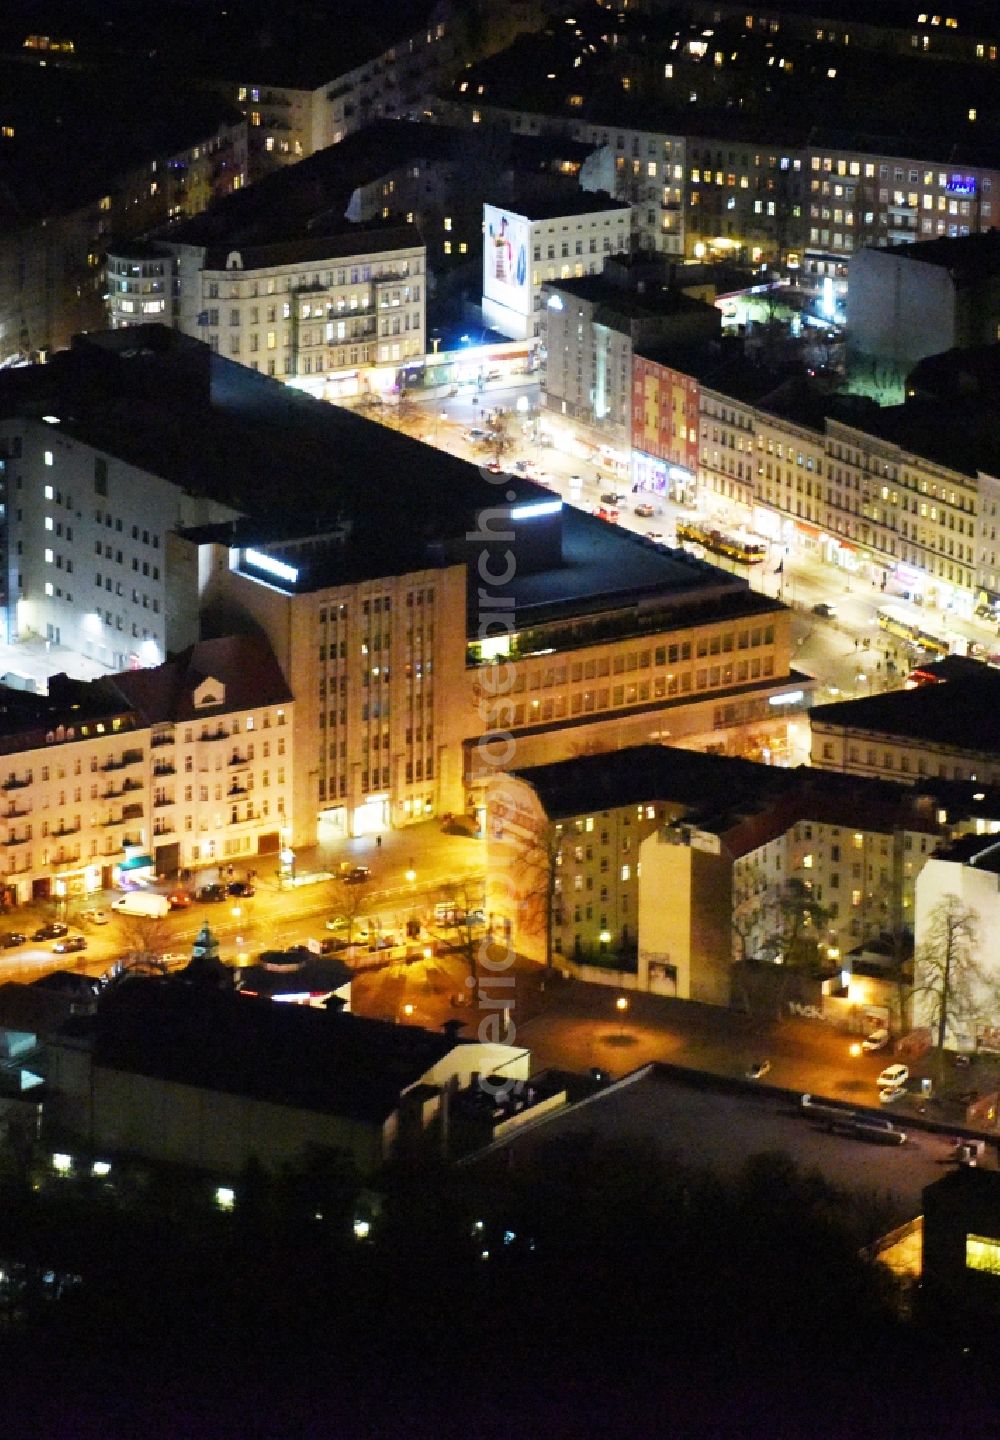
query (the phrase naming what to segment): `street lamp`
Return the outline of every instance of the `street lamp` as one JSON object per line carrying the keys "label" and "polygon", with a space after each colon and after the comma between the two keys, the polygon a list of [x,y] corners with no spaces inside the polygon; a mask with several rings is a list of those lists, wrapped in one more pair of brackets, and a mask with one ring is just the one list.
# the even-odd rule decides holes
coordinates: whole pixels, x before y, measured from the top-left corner
{"label": "street lamp", "polygon": [[414,1011],[414,1005],[408,1001],[402,1007],[402,1014],[408,1019],[412,1018]]}
{"label": "street lamp", "polygon": [[405,878],[408,884],[413,885],[416,879],[416,872],[411,866],[405,871]]}
{"label": "street lamp", "polygon": [[621,1033],[621,1040],[625,1039],[624,1021],[629,1009],[629,998],[621,994],[615,1001],[615,1007],[621,1019],[622,1024]]}

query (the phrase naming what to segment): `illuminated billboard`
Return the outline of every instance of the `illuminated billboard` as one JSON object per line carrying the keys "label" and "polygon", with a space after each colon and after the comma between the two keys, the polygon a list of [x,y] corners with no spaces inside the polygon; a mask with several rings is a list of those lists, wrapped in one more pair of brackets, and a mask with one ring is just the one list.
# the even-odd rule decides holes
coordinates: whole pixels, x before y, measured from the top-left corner
{"label": "illuminated billboard", "polygon": [[530,238],[529,221],[524,217],[488,204],[484,208],[484,250],[483,297],[526,316],[531,313],[530,257],[529,250]]}

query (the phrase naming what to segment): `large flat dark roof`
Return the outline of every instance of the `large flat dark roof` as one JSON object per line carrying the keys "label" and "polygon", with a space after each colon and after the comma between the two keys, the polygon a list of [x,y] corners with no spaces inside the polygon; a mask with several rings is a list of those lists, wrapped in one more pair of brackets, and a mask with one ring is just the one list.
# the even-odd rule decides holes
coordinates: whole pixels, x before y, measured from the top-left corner
{"label": "large flat dark roof", "polygon": [[[195,493],[209,495],[245,516],[232,533],[246,545],[274,540],[276,514],[285,537],[342,529],[347,538],[302,561],[301,590],[458,563],[471,553],[465,539],[480,512],[506,499],[553,502],[552,494],[527,480],[507,475],[499,485],[476,466],[336,405],[326,404],[210,352],[205,346],[158,325],[85,337],[49,364],[0,373],[0,415],[58,416],[61,431]],[[750,591],[745,582],[683,554],[660,547],[570,507],[562,508],[562,545],[532,562],[525,552],[508,588],[518,608],[518,627],[631,606],[637,612],[671,599],[706,606],[724,604],[748,614],[774,611],[779,605]],[[226,526],[213,528],[211,538],[227,540]]]}
{"label": "large flat dark roof", "polygon": [[287,1006],[263,999],[201,989],[179,980],[133,979],[124,982],[103,998],[94,1027],[93,1059],[96,1065],[178,1083],[379,1123],[397,1107],[401,1094],[460,1043],[439,1033],[306,1006]]}
{"label": "large flat dark roof", "polygon": [[1000,732],[995,719],[1000,705],[1000,671],[981,663],[976,673],[935,684],[815,707],[810,713],[814,722],[944,746],[963,751],[975,751],[991,755],[1000,754]]}

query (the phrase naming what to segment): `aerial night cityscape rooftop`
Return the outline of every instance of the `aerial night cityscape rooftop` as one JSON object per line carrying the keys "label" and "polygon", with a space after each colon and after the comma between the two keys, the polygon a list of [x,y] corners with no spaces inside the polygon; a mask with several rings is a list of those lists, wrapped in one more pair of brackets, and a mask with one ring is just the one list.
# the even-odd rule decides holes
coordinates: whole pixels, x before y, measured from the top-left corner
{"label": "aerial night cityscape rooftop", "polygon": [[939,14],[901,0],[284,0],[6,0],[0,20],[0,1356],[10,1434],[156,1440],[591,1437],[602,1440],[877,1440],[995,1433],[1000,1404],[991,1332],[1000,1317],[1000,450],[1000,10],[986,0],[955,0]]}

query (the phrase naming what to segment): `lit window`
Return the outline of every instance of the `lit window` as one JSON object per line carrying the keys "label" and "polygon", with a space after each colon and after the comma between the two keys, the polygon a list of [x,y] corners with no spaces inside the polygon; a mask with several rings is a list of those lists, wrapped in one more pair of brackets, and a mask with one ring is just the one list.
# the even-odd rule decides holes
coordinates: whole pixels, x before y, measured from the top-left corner
{"label": "lit window", "polygon": [[52,531],[54,527],[54,522],[52,516],[45,516],[45,527],[46,531]]}
{"label": "lit window", "polygon": [[45,563],[52,564],[54,559],[54,551],[50,548],[45,548],[44,555]]}
{"label": "lit window", "polygon": [[808,869],[813,868],[813,855],[810,853],[803,856],[802,863],[803,868]]}
{"label": "lit window", "polygon": [[631,867],[627,864],[623,864],[621,868],[621,879],[624,883],[629,880],[631,875]]}
{"label": "lit window", "polygon": [[452,229],[452,221],[451,217],[444,217],[443,227],[446,232],[450,232]]}
{"label": "lit window", "polygon": [[981,1271],[995,1275],[1000,1275],[1000,1240],[993,1238],[966,1234],[966,1268]]}
{"label": "lit window", "polygon": [[50,485],[46,485],[44,488],[44,498],[51,501],[54,497],[54,487]]}
{"label": "lit window", "polygon": [[51,467],[54,463],[54,456],[52,451],[46,450],[44,453],[44,461],[45,465]]}

